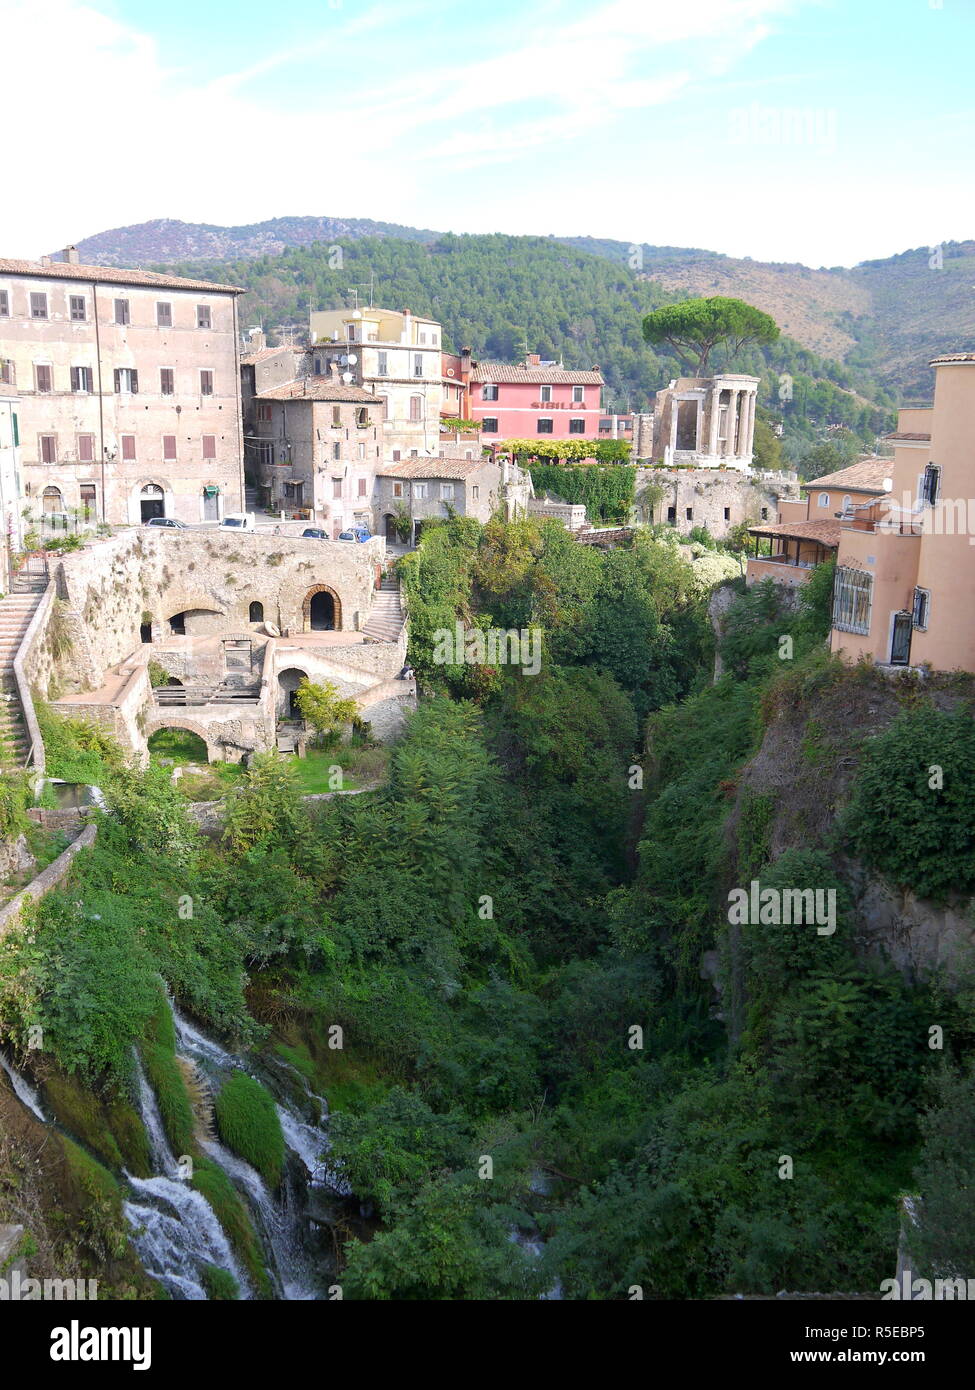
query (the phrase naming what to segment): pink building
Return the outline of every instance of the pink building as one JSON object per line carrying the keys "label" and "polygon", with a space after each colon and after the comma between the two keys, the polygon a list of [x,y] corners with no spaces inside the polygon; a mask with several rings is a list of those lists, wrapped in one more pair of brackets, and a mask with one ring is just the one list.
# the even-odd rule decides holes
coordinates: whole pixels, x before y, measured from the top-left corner
{"label": "pink building", "polygon": [[513,438],[564,439],[600,439],[602,376],[597,366],[587,370],[570,370],[553,363],[542,363],[539,355],[529,355],[525,363],[514,365],[489,362],[471,362],[466,349],[462,357],[462,372],[467,383],[470,417],[480,422],[482,443],[491,443]]}

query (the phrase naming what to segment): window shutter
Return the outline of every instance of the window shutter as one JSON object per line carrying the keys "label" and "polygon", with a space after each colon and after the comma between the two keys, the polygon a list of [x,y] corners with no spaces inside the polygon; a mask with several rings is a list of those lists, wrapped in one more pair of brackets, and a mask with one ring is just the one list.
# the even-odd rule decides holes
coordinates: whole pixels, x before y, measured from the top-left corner
{"label": "window shutter", "polygon": [[121,388],[121,374],[120,369],[116,368],[113,373],[114,377],[114,389],[116,393],[119,393]]}

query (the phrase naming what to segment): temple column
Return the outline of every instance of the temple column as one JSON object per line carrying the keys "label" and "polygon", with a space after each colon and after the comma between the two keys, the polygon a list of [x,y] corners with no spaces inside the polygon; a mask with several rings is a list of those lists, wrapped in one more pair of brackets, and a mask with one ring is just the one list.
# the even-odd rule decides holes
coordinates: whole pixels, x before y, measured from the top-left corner
{"label": "temple column", "polygon": [[754,436],[757,402],[757,392],[749,392],[747,399],[748,409],[746,435],[742,454],[750,460],[753,453]]}
{"label": "temple column", "polygon": [[739,417],[738,405],[741,392],[733,389],[730,394],[726,435],[725,452],[725,457],[735,457],[737,444],[737,433]]}
{"label": "temple column", "polygon": [[708,455],[713,457],[717,454],[718,444],[718,436],[720,389],[714,386],[710,394],[710,413],[708,437]]}

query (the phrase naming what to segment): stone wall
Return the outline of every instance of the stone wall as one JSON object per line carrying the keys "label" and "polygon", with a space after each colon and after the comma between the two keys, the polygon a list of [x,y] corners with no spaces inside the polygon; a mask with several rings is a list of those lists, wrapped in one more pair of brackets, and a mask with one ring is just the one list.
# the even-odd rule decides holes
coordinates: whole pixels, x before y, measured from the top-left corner
{"label": "stone wall", "polygon": [[94,843],[97,833],[97,826],[91,825],[85,828],[73,843],[29,884],[0,909],[0,937],[19,920],[22,908],[28,900],[37,900],[63,881],[70,871],[74,857],[83,849]]}
{"label": "stone wall", "polygon": [[[784,475],[780,480],[766,475],[760,478],[752,477],[730,469],[672,469],[639,467],[637,471],[635,489],[637,519],[643,524],[671,522],[681,534],[686,535],[695,527],[703,526],[717,539],[725,539],[733,527],[743,522],[757,524],[764,520],[775,521],[780,498],[798,499],[799,485],[795,480]],[[662,488],[662,498],[657,501],[647,495],[647,489]]]}
{"label": "stone wall", "polygon": [[52,679],[62,692],[98,689],[107,670],[116,666],[140,646],[142,625],[151,625],[154,638],[168,638],[172,616],[184,613],[187,636],[238,631],[257,634],[260,624],[249,621],[250,603],[262,603],[264,618],[283,631],[302,632],[308,624],[306,601],[314,591],[324,589],[332,596],[337,629],[355,631],[365,624],[386,547],[379,538],[362,545],[323,542],[267,533],[229,535],[215,530],[173,532],[132,530],[89,543],[82,551],[65,556],[56,568],[57,618],[71,645],[59,655],[50,639],[51,617],[38,637],[28,664],[27,677],[46,694]]}

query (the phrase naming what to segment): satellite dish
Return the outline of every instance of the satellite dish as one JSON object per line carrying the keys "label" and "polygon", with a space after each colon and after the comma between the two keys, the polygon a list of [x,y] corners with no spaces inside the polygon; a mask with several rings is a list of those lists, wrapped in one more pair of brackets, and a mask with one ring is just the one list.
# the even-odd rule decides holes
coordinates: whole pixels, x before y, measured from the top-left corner
{"label": "satellite dish", "polygon": [[356,354],[348,354],[348,356],[344,359],[348,364],[353,365],[357,364],[358,358]]}
{"label": "satellite dish", "polygon": [[353,376],[350,372],[345,372],[342,376],[343,381],[347,386],[353,382]]}
{"label": "satellite dish", "polygon": [[358,320],[362,318],[362,313],[357,308],[353,313],[352,318]]}
{"label": "satellite dish", "polygon": [[346,354],[342,354],[340,358],[340,364],[344,366],[348,364],[350,360]]}

